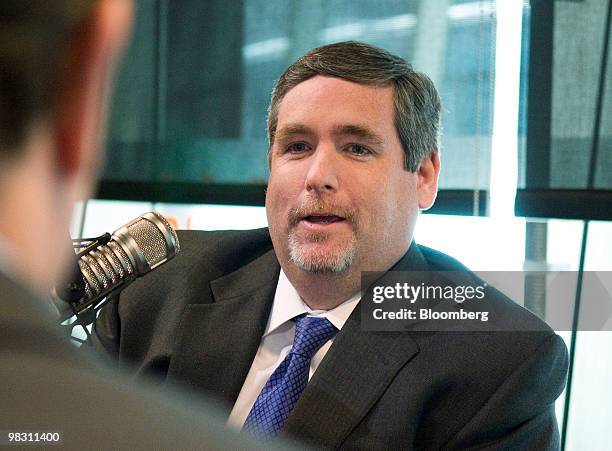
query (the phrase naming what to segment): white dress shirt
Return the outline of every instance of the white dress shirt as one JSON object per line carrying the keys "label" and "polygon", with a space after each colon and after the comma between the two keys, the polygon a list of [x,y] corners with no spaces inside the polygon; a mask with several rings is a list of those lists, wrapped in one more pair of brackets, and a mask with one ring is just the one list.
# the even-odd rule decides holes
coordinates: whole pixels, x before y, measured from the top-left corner
{"label": "white dress shirt", "polygon": [[[297,316],[304,314],[310,316],[325,317],[340,331],[360,299],[360,292],[331,310],[312,310],[306,305],[281,269],[270,315],[259,348],[228,420],[228,425],[241,429],[256,399],[271,375],[290,351],[293,343],[295,332],[295,323],[291,320]],[[310,363],[309,380],[323,359],[335,339],[331,338],[316,352]]]}

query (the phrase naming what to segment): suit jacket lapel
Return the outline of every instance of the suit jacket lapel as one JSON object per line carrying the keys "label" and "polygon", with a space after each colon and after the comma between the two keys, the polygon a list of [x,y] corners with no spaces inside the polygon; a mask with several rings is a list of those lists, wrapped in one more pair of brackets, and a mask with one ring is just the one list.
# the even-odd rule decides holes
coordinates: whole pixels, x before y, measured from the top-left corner
{"label": "suit jacket lapel", "polygon": [[180,328],[182,335],[177,342],[170,365],[168,377],[173,380],[178,380],[196,390],[206,392],[222,399],[229,409],[233,406],[252,363],[261,340],[271,308],[280,269],[273,250],[232,273],[210,283],[215,302],[188,305],[182,318]]}
{"label": "suit jacket lapel", "polygon": [[[303,393],[284,426],[283,433],[299,438],[316,446],[327,448],[337,448],[367,414],[389,385],[399,370],[407,364],[418,352],[419,348],[408,332],[365,332],[361,330],[361,310],[359,305],[353,312],[345,325],[336,337],[332,346]],[[413,242],[408,252],[391,270],[427,270],[427,264],[417,245]]]}

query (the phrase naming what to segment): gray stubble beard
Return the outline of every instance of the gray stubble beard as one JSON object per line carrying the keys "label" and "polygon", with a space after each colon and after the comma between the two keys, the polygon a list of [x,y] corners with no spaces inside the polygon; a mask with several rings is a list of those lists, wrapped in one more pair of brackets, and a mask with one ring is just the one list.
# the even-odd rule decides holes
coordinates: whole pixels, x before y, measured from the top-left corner
{"label": "gray stubble beard", "polygon": [[[304,253],[294,230],[291,230],[288,236],[289,257],[292,262],[301,269],[307,272],[315,274],[336,273],[341,273],[349,269],[354,261],[356,254],[357,240],[353,231],[345,248],[340,255],[307,257]],[[311,234],[311,243],[324,242],[327,238],[322,234]]]}

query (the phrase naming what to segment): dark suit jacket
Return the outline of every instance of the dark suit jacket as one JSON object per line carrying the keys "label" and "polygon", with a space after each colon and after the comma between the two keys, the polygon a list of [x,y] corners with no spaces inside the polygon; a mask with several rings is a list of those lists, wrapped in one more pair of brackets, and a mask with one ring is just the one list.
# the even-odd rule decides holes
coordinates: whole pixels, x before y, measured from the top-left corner
{"label": "dark suit jacket", "polygon": [[[497,307],[508,321],[530,325],[533,332],[363,332],[360,326],[360,308],[355,309],[320,365],[284,426],[284,433],[324,448],[368,449],[558,449],[558,433],[553,404],[565,385],[568,355],[562,340],[537,318],[501,295]],[[269,315],[280,269],[266,229],[242,232],[180,232],[181,252],[176,259],[135,283],[105,307],[96,324],[97,341],[123,367],[131,367],[137,377],[153,374],[168,382],[176,382],[220,399],[229,411],[236,400],[259,345]],[[414,244],[394,269],[464,269],[459,263],[438,252]]]}
{"label": "dark suit jacket", "polygon": [[[0,273],[0,432],[57,432],[63,434],[63,449],[85,450],[122,449],[138,450],[169,449],[253,449],[254,444],[243,436],[229,432],[211,411],[204,411],[197,407],[186,408],[186,402],[179,404],[178,398],[152,397],[141,388],[132,387],[96,362],[85,359],[58,329],[43,301],[34,298],[28,291]],[[37,448],[45,444],[32,443]]]}

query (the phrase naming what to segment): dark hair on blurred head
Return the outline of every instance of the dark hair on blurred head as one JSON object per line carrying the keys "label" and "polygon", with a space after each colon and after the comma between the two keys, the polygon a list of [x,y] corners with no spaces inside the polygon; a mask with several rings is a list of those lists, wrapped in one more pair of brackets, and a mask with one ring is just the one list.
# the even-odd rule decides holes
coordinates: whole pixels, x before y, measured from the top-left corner
{"label": "dark hair on blurred head", "polygon": [[285,71],[275,84],[268,112],[268,133],[269,147],[273,146],[277,125],[279,105],[287,92],[300,83],[317,75],[336,77],[364,85],[383,86],[390,86],[394,87],[395,109],[395,124],[405,155],[405,168],[412,172],[417,170],[421,161],[439,149],[440,121],[441,102],[434,84],[426,75],[413,70],[403,59],[384,50],[364,43],[349,41],[322,46],[312,50],[300,58]]}
{"label": "dark hair on blurred head", "polygon": [[17,155],[30,127],[36,119],[43,116],[50,111],[59,93],[59,78],[67,57],[67,44],[70,36],[77,32],[91,12],[96,0],[1,0],[0,5],[0,159]]}

